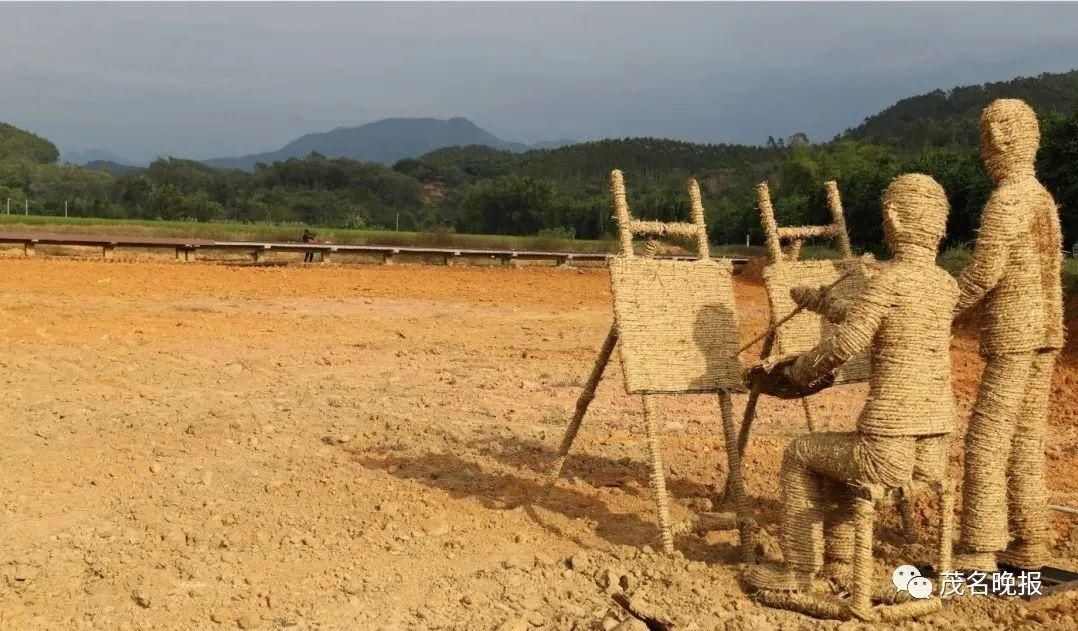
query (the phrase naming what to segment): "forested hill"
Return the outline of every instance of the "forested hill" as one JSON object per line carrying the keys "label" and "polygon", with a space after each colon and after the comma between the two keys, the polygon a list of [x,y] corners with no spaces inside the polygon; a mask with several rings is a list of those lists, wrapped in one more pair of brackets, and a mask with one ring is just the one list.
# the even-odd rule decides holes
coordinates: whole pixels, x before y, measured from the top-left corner
{"label": "forested hill", "polygon": [[56,162],[60,155],[55,145],[46,139],[29,132],[8,124],[0,122],[0,161],[23,161],[41,164],[47,164]]}
{"label": "forested hill", "polygon": [[947,91],[939,90],[901,100],[879,113],[869,117],[860,125],[845,132],[844,138],[887,145],[902,153],[914,153],[928,147],[956,148],[978,146],[978,123],[981,110],[993,100],[999,98],[1019,98],[1025,100],[1042,116],[1052,112],[1067,113],[1078,106],[1078,69],[1064,73],[1056,74],[1045,73],[1035,77],[1019,77],[1009,81],[959,87]]}
{"label": "forested hill", "polygon": [[765,172],[776,167],[787,153],[786,148],[722,144],[701,144],[657,138],[626,138],[579,143],[550,150],[535,150],[523,153],[515,153],[478,145],[440,149],[415,159],[403,159],[394,165],[395,170],[425,181],[438,181],[452,185],[513,174],[562,182],[604,182],[613,168],[621,169],[629,176],[650,181],[660,181],[690,172],[701,178],[716,176],[716,186],[727,175],[735,171]]}

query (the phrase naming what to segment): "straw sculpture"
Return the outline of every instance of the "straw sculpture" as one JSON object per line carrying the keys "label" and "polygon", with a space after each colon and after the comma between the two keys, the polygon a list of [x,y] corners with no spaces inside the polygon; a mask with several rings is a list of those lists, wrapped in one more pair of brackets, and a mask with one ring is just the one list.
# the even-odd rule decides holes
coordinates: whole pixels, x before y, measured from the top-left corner
{"label": "straw sculpture", "polygon": [[[824,226],[800,226],[778,227],[766,182],[757,185],[757,195],[765,238],[769,248],[770,263],[764,270],[763,275],[773,320],[799,307],[791,298],[791,289],[816,290],[817,296],[820,287],[833,284],[841,278],[841,282],[827,291],[834,305],[845,304],[862,290],[867,282],[867,265],[872,259],[853,259],[836,182],[830,180],[826,185],[828,205],[834,223]],[[780,327],[776,327],[772,353],[782,355],[805,352],[834,331],[833,323],[841,321],[842,311],[836,308],[833,313],[819,314],[811,313],[814,305],[804,305],[808,311],[797,315]],[[799,250],[804,238],[832,238],[843,258],[839,260],[799,261],[789,255],[795,250]],[[837,378],[838,383],[863,381],[869,378],[868,356],[862,356],[844,366],[843,374]],[[783,257],[780,244],[784,239],[793,241],[790,252]]]}
{"label": "straw sculpture", "polygon": [[[651,484],[654,491],[663,550],[673,552],[673,538],[654,394],[718,393],[729,465],[732,502],[743,542],[747,541],[754,527],[747,515],[730,393],[743,389],[740,364],[737,359],[738,327],[733,297],[732,268],[729,262],[710,259],[703,207],[697,182],[689,180],[688,191],[692,216],[692,223],[669,223],[635,220],[630,216],[622,173],[616,170],[610,175],[615,219],[618,223],[621,253],[610,262],[615,321],[581,395],[547,481],[547,494],[554,486],[615,344],[620,344],[620,356],[627,393],[641,395],[651,466]],[[656,237],[691,237],[696,243],[698,261],[670,261],[652,259],[658,248]],[[633,236],[646,234],[645,257],[637,257],[633,249]]]}
{"label": "straw sculpture", "polygon": [[[788,262],[782,265],[764,267],[763,276],[772,314],[786,314],[801,306],[793,300],[791,290],[801,290],[796,294],[814,298],[819,295],[820,287],[833,283],[846,274],[850,274],[827,293],[833,298],[826,304],[831,305],[827,313],[820,313],[818,301],[803,305],[806,309],[776,329],[772,354],[783,355],[806,352],[821,340],[833,334],[836,322],[841,322],[845,311],[844,306],[865,287],[868,277],[865,261],[861,259]],[[840,375],[836,375],[836,383],[860,382],[868,379],[870,372],[868,355],[860,355],[843,367]]]}
{"label": "straw sculpture", "polygon": [[1058,211],[1053,198],[1036,178],[1034,164],[1040,138],[1037,116],[1025,102],[1015,99],[999,99],[984,108],[981,119],[982,158],[996,188],[985,207],[971,262],[958,279],[961,293],[956,315],[979,304],[982,312],[981,353],[987,360],[966,438],[963,513],[958,563],[962,569],[994,570],[999,559],[1018,568],[1040,568],[1048,558],[1048,524],[1043,445],[1052,375],[1064,338],[1062,296],[1060,277],[1062,243]]}
{"label": "straw sculpture", "polygon": [[[894,611],[883,613],[872,606],[872,534],[876,506],[898,489],[910,490],[915,482],[936,484],[944,505],[951,501],[944,478],[945,437],[953,430],[955,405],[950,380],[950,323],[958,297],[958,285],[947,272],[935,265],[938,244],[945,230],[948,206],[943,189],[927,175],[909,174],[894,179],[882,199],[886,242],[894,257],[893,264],[871,277],[862,293],[848,302],[841,325],[786,369],[792,383],[810,384],[861,353],[869,350],[873,368],[870,381],[870,395],[853,432],[810,434],[794,439],[786,449],[780,475],[784,493],[782,535],[780,541],[784,556],[783,566],[752,566],[746,573],[747,583],[759,589],[802,593],[795,597],[771,594],[764,597],[766,603],[829,617],[856,616],[867,620],[897,615]],[[853,561],[853,595],[849,602],[822,604],[805,593],[826,559]],[[949,548],[949,512],[941,511],[941,554]],[[825,531],[836,527],[840,530],[839,545],[825,548]],[[939,606],[913,604],[898,611],[911,616]]]}
{"label": "straw sculpture", "polygon": [[[854,258],[847,233],[837,184],[830,180],[825,186],[832,223],[825,226],[802,226],[778,227],[767,184],[760,183],[756,190],[761,222],[768,251],[769,264],[764,268],[763,278],[770,307],[770,325],[765,334],[760,357],[765,360],[770,357],[803,353],[834,332],[834,325],[842,320],[846,305],[863,290],[874,267],[872,256]],[[838,260],[802,261],[797,260],[804,239],[830,237],[843,258]],[[868,380],[870,367],[867,355],[861,355],[848,361],[835,376],[835,383],[848,383]],[[755,388],[750,391],[738,439],[739,453],[744,453],[753,422],[760,391]],[[802,398],[802,407],[810,432],[816,428],[807,398]],[[816,299],[800,304],[794,298],[810,296],[818,298],[826,294],[827,313],[821,312],[822,300]],[[791,242],[786,253],[782,249],[783,240]]]}

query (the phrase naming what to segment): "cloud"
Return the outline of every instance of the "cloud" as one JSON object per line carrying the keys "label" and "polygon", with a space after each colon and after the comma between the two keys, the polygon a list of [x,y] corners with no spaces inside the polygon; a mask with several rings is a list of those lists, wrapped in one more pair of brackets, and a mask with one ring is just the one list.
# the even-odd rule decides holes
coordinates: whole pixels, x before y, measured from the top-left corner
{"label": "cloud", "polygon": [[393,116],[463,116],[509,140],[649,135],[716,141],[760,142],[767,136],[804,131],[816,139],[827,138],[902,97],[938,88],[1068,69],[1078,55],[1078,6],[1063,4],[704,4],[528,4],[504,3],[222,4],[61,4],[0,4],[0,41],[10,53],[0,64],[0,79],[5,87],[3,119],[54,139],[64,149],[99,147],[144,159],[163,152],[201,158],[274,149],[301,134]]}

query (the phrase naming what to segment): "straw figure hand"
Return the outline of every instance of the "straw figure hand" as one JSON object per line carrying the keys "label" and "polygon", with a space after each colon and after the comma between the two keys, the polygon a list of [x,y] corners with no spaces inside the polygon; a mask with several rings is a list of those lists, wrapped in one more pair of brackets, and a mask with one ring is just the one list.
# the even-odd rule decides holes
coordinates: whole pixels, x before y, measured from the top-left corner
{"label": "straw figure hand", "polygon": [[797,286],[790,289],[791,299],[802,309],[820,314],[829,321],[837,324],[844,321],[850,307],[850,300],[839,297],[838,292],[829,291],[833,287],[823,286],[815,288],[804,286]]}
{"label": "straw figure hand", "polygon": [[791,368],[801,356],[795,354],[777,358],[769,358],[758,362],[749,368],[745,375],[746,384],[767,395],[782,399],[795,399],[807,397],[833,385],[835,380],[835,373],[829,373],[817,376],[809,381],[801,381],[792,373]]}
{"label": "straw figure hand", "polygon": [[792,299],[797,306],[810,311],[818,312],[818,304],[820,296],[820,289],[806,286],[798,286],[790,289],[790,294]]}

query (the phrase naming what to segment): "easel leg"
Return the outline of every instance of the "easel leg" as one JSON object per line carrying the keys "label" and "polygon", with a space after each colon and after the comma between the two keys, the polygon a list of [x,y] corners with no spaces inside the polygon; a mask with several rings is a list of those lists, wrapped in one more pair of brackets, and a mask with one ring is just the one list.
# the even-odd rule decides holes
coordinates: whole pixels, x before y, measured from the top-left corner
{"label": "easel leg", "polygon": [[577,400],[574,415],[562,439],[557,459],[549,471],[543,493],[543,499],[548,498],[560,476],[572,444],[575,439],[588,408],[595,395],[596,389],[611,356],[617,340],[616,327],[612,325],[595,362],[589,378]]}
{"label": "easel leg", "polygon": [[810,432],[816,432],[816,427],[808,401],[807,397],[801,397],[801,401],[809,433]]}
{"label": "easel leg", "polygon": [[669,555],[674,550],[668,499],[662,455],[660,434],[652,395],[642,395],[648,445],[651,463],[651,471],[650,480],[656,503],[663,551]]}
{"label": "easel leg", "polygon": [[723,427],[724,438],[728,461],[727,488],[727,498],[731,503],[737,517],[738,528],[743,561],[751,564],[754,560],[754,526],[747,512],[747,498],[743,482],[739,451],[736,442],[737,433],[734,426],[734,418],[731,393],[723,391],[718,394]]}
{"label": "easel leg", "polygon": [[945,470],[939,483],[940,497],[939,530],[938,549],[939,557],[938,561],[939,567],[937,572],[941,575],[952,571],[952,547],[954,512],[954,491],[947,472]]}
{"label": "easel leg", "polygon": [[920,533],[916,517],[915,510],[916,497],[914,496],[909,488],[904,488],[899,499],[899,510],[907,543],[917,543],[920,539]]}
{"label": "easel leg", "polygon": [[[760,394],[759,389],[753,386],[750,390],[737,441],[739,457],[743,455],[746,448],[749,435],[755,416],[756,407]],[[774,342],[774,333],[766,337],[763,343],[760,355],[761,359],[767,358],[771,353]]]}
{"label": "easel leg", "polygon": [[757,387],[754,385],[750,389],[742,422],[736,442],[739,457],[744,455],[749,435],[755,416],[755,412],[760,393]]}

